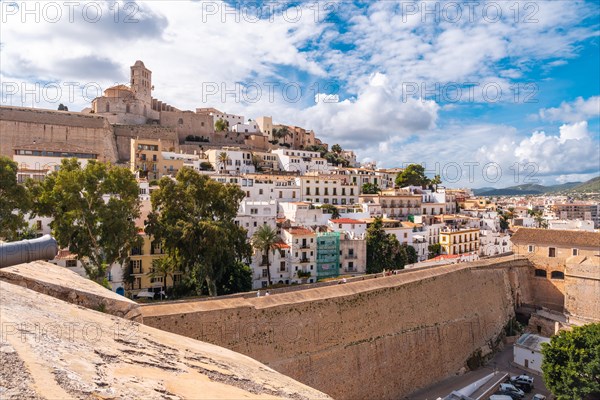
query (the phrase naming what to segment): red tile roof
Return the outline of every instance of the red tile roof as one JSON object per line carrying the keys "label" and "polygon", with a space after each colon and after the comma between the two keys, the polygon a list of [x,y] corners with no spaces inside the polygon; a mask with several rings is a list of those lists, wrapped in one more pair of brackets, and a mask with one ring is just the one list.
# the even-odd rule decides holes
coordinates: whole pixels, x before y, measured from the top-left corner
{"label": "red tile roof", "polygon": [[290,234],[295,235],[314,235],[314,232],[308,229],[300,227],[294,227],[286,229]]}
{"label": "red tile roof", "polygon": [[332,219],[331,222],[338,224],[367,224],[363,221],[360,221],[355,219],[347,218],[340,218],[338,219]]}
{"label": "red tile roof", "polygon": [[584,247],[590,247],[600,249],[600,233],[596,232],[565,230],[537,229],[538,228],[519,228],[515,234],[511,237],[511,241],[516,244],[545,244],[568,247],[570,248],[575,246]]}

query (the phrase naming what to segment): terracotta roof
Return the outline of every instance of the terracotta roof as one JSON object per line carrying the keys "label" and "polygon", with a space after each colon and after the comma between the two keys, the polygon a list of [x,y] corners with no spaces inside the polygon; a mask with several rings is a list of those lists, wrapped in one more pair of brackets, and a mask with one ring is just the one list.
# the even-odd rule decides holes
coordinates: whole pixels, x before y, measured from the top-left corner
{"label": "terracotta roof", "polygon": [[287,244],[282,242],[278,242],[273,245],[273,247],[279,249],[284,249],[289,248],[291,247]]}
{"label": "terracotta roof", "polygon": [[600,232],[594,232],[563,230],[539,229],[532,228],[519,228],[515,234],[511,237],[511,241],[516,244],[549,244],[558,246],[573,247],[577,246],[584,247],[592,247],[600,250]]}
{"label": "terracotta roof", "polygon": [[292,228],[285,229],[291,234],[294,235],[315,235],[313,234],[315,233],[308,229],[300,227],[294,227]]}
{"label": "terracotta roof", "polygon": [[332,219],[331,222],[338,224],[365,224],[365,222],[354,219],[348,218],[341,218],[337,219]]}
{"label": "terracotta roof", "polygon": [[460,258],[460,254],[452,255],[443,254],[435,257],[427,261],[439,261],[443,260],[450,259]]}

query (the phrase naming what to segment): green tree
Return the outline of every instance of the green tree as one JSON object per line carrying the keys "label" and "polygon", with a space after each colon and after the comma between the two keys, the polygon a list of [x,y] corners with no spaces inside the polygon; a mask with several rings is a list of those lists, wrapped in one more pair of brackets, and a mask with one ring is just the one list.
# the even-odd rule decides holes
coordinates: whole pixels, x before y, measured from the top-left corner
{"label": "green tree", "polygon": [[260,155],[254,154],[252,156],[252,163],[255,168],[256,171],[258,172],[262,172],[262,168],[261,165],[263,161],[263,159],[259,156]]}
{"label": "green tree", "polygon": [[228,265],[217,285],[217,289],[219,294],[223,295],[249,291],[252,290],[252,277],[253,271],[248,265],[238,261],[236,263]]}
{"label": "green tree", "polygon": [[331,219],[337,219],[341,216],[337,207],[331,204],[323,204],[318,208],[321,208],[325,214],[332,214]]}
{"label": "green tree", "polygon": [[377,273],[381,272],[385,269],[391,270],[402,269],[408,261],[408,250],[405,246],[401,246],[395,235],[386,233],[383,227],[382,219],[378,216],[367,230],[366,240],[367,242],[367,273]]}
{"label": "green tree", "polygon": [[33,214],[47,216],[53,219],[49,226],[60,247],[68,247],[82,264],[89,278],[99,283],[105,282],[107,267],[114,263],[124,264],[127,259],[132,246],[139,245],[140,240],[135,223],[140,214],[140,208],[138,196],[139,188],[133,174],[128,169],[92,160],[83,169],[75,158],[63,159],[59,170],[51,173],[41,182],[30,181],[30,186],[33,197]]}
{"label": "green tree", "polygon": [[407,255],[407,260],[406,264],[413,264],[417,262],[418,262],[418,256],[417,252],[414,247],[406,244],[401,245],[404,247]]}
{"label": "green tree", "polygon": [[335,144],[331,147],[331,151],[336,154],[338,155],[342,153],[343,149],[342,148],[339,144]]}
{"label": "green tree", "polygon": [[572,331],[562,331],[557,335],[552,337],[550,343],[542,344],[543,361],[542,368],[546,385],[558,400],[568,400],[572,399],[589,400],[600,398],[600,322],[579,327],[574,327]]}
{"label": "green tree", "polygon": [[217,132],[221,132],[227,130],[228,128],[228,122],[221,118],[215,122],[215,125],[214,125]]}
{"label": "green tree", "polygon": [[27,227],[24,215],[30,207],[30,202],[29,193],[24,186],[17,182],[17,172],[18,168],[17,163],[13,162],[10,158],[4,156],[0,156],[0,239],[4,239],[10,241],[17,239],[20,230]]}
{"label": "green tree", "polygon": [[430,180],[429,184],[437,190],[437,186],[441,184],[442,183],[440,175],[436,174],[433,179]]}
{"label": "green tree", "polygon": [[284,139],[284,141],[287,136],[291,136],[291,134],[287,126],[282,126],[282,127],[278,129],[274,129],[272,135],[274,139]]}
{"label": "green tree", "polygon": [[425,171],[423,166],[418,164],[411,164],[402,171],[397,174],[396,181],[396,185],[400,187],[413,186],[418,186],[425,187],[430,184],[431,181],[425,176]]}
{"label": "green tree", "polygon": [[231,159],[227,156],[229,155],[225,152],[220,152],[217,156],[217,162],[220,166],[221,171],[222,170],[225,169],[227,162]]}
{"label": "green tree", "polygon": [[377,184],[368,183],[364,183],[362,187],[362,193],[365,194],[378,194],[381,190],[378,186]]}
{"label": "green tree", "polygon": [[206,162],[201,162],[199,166],[201,171],[210,171],[214,170],[214,169],[211,163],[204,161]]}
{"label": "green tree", "polygon": [[438,243],[427,246],[429,247],[428,248],[428,257],[429,259],[434,258],[439,255],[441,254],[441,245]]}
{"label": "green tree", "polygon": [[165,256],[160,258],[154,259],[152,262],[152,267],[148,275],[149,277],[154,279],[159,277],[163,278],[163,289],[166,294],[167,291],[167,278],[170,277],[173,282],[173,277],[176,270],[176,263],[173,257]]}
{"label": "green tree", "polygon": [[268,285],[272,285],[270,270],[270,265],[269,252],[273,249],[275,244],[278,240],[278,236],[276,230],[272,228],[266,224],[262,224],[252,236],[251,242],[253,247],[258,250],[262,252],[264,261],[266,262],[267,270],[267,275]]}
{"label": "green tree", "polygon": [[250,257],[250,247],[246,239],[246,231],[234,222],[241,201],[246,194],[237,186],[229,184],[223,185],[189,168],[179,170],[175,181],[167,177],[159,180],[159,188],[153,192],[151,197],[152,211],[149,215],[146,232],[160,242],[167,255],[176,257],[178,264],[187,277],[199,287],[205,282],[209,295],[216,297],[218,284],[224,278],[224,274]]}
{"label": "green tree", "polygon": [[61,111],[68,111],[68,107],[63,105],[61,102],[58,107],[58,110]]}

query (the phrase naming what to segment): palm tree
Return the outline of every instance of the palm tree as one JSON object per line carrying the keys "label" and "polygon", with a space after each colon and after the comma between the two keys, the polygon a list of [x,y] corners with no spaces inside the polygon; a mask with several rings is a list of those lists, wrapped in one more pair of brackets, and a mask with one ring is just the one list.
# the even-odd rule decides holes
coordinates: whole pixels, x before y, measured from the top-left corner
{"label": "palm tree", "polygon": [[219,165],[220,163],[221,169],[225,169],[225,166],[229,159],[229,158],[226,152],[222,152],[218,154],[217,161]]}
{"label": "palm tree", "polygon": [[267,273],[268,285],[271,285],[270,264],[269,255],[269,251],[273,249],[275,244],[278,240],[278,236],[276,230],[272,228],[267,224],[263,224],[252,236],[251,242],[253,247],[259,251],[263,251],[263,258],[266,259],[267,269]]}
{"label": "palm tree", "polygon": [[169,275],[173,281],[173,275],[175,271],[174,264],[173,260],[167,256],[152,260],[152,269],[148,274],[150,278],[163,277],[163,290],[166,295],[167,287],[167,278]]}

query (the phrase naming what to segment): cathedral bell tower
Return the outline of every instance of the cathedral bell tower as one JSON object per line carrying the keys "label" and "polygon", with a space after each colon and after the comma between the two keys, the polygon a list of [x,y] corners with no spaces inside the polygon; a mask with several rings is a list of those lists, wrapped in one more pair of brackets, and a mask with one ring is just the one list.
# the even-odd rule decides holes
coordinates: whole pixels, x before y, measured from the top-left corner
{"label": "cathedral bell tower", "polygon": [[135,94],[137,98],[147,104],[151,104],[151,93],[152,89],[151,76],[152,72],[146,68],[142,61],[138,60],[131,68],[131,80],[130,85],[132,90]]}

